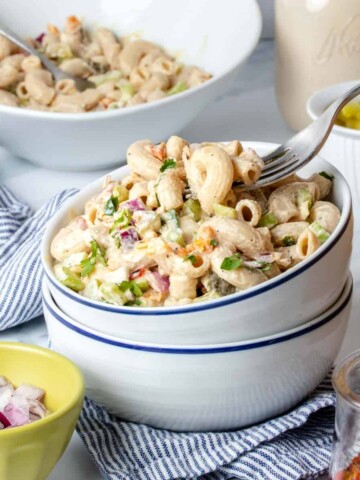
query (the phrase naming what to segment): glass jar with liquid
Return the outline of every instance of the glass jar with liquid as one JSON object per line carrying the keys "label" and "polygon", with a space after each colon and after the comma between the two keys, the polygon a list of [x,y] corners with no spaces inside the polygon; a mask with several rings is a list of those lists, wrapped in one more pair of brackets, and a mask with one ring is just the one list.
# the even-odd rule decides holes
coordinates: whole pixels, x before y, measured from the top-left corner
{"label": "glass jar with liquid", "polygon": [[333,383],[337,396],[335,426],[335,430],[330,469],[330,475],[333,480],[360,480],[360,349],[343,360],[335,369],[333,375]]}
{"label": "glass jar with liquid", "polygon": [[277,97],[280,109],[289,126],[295,130],[299,130],[305,127],[311,121],[306,112],[306,103],[309,96],[317,90],[329,85],[343,81],[360,79],[360,0],[276,0],[275,13],[276,53],[276,87]]}

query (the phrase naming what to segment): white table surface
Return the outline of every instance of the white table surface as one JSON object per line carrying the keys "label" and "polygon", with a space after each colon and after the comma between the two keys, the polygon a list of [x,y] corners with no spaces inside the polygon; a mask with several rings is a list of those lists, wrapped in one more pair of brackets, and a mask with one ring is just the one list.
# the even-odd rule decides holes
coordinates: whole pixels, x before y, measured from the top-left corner
{"label": "white table surface", "polygon": [[[202,141],[206,139],[223,140],[231,140],[236,138],[253,141],[281,142],[287,139],[292,133],[286,126],[279,113],[274,93],[274,54],[272,41],[262,41],[258,48],[233,85],[232,89],[208,107],[186,128],[179,134],[190,141]],[[37,167],[13,156],[0,148],[0,181],[31,204],[35,209],[57,192],[67,187],[82,187],[105,172],[78,173],[56,172]],[[76,432],[66,452],[51,474],[48,480],[100,480],[101,478]],[[360,297],[358,293],[360,278],[360,259],[355,240],[352,267],[355,284],[355,292],[350,323],[340,354],[339,358],[360,347],[360,324],[358,320],[360,312]],[[47,346],[47,334],[43,319],[39,318],[22,326],[0,333],[0,341],[11,340],[31,343]]]}

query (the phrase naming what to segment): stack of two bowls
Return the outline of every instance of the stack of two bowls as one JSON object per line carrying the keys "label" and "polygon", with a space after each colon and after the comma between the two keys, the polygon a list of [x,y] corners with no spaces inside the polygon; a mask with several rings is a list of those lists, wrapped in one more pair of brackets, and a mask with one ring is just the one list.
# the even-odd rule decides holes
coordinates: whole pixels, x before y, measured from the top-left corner
{"label": "stack of two bowls", "polygon": [[[68,222],[69,211],[81,213],[85,202],[99,190],[102,179],[89,186],[67,202],[48,225],[42,248],[45,277],[43,288],[44,312],[53,348],[71,359],[80,366],[85,376],[87,395],[124,419],[178,431],[231,429],[255,423],[284,412],[310,393],[327,373],[339,350],[349,318],[352,288],[352,281],[349,270],[352,236],[351,196],[346,182],[337,170],[321,159],[316,159],[300,173],[304,176],[324,170],[335,176],[331,200],[341,209],[341,220],[329,240],[307,259],[281,275],[251,289],[214,300],[182,306],[151,308],[120,307],[90,300],[77,294],[58,282],[53,272],[50,250],[51,241],[60,228]],[[252,146],[261,154],[272,149],[273,145],[257,143]],[[124,167],[110,174],[116,179],[122,178],[129,171]]]}

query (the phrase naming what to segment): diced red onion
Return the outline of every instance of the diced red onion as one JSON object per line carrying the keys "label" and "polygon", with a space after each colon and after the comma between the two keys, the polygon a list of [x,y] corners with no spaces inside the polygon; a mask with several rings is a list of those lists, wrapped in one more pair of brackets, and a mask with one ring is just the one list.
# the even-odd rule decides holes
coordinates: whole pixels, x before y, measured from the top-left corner
{"label": "diced red onion", "polygon": [[130,227],[126,230],[121,230],[120,229],[119,234],[121,241],[122,248],[126,251],[133,249],[136,242],[139,241],[139,237],[137,232],[135,228]]}
{"label": "diced red onion", "polygon": [[83,217],[79,216],[78,218],[77,216],[76,222],[80,229],[82,230],[86,230],[88,227],[88,225],[86,221]]}
{"label": "diced red onion", "polygon": [[38,37],[35,38],[36,42],[40,43],[41,45],[43,40],[43,39],[45,35],[45,33],[41,33]]}
{"label": "diced red onion", "polygon": [[4,414],[0,412],[0,422],[3,424],[4,428],[10,427],[11,425],[10,421],[8,419]]}
{"label": "diced red onion", "polygon": [[155,271],[156,272],[147,272],[146,277],[151,287],[155,290],[161,293],[164,293],[169,291],[169,277],[160,275],[159,272]]}
{"label": "diced red onion", "polygon": [[133,199],[122,203],[120,209],[127,209],[131,211],[132,212],[140,210],[145,210],[145,205],[141,199]]}
{"label": "diced red onion", "polygon": [[15,406],[11,403],[5,407],[4,414],[12,426],[19,426],[24,425],[30,422],[29,413],[27,413],[22,409]]}

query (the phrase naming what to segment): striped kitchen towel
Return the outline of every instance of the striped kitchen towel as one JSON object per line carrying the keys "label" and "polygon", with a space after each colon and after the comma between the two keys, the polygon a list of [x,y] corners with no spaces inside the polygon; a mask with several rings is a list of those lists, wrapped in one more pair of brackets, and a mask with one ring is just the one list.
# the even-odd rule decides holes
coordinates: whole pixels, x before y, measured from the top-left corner
{"label": "striped kitchen towel", "polygon": [[78,191],[74,189],[67,190],[58,194],[35,213],[31,209],[26,203],[18,198],[4,186],[0,186],[0,246],[1,250],[0,259],[0,331],[27,321],[38,316],[42,313],[41,296],[41,289],[42,271],[40,257],[40,243],[48,220],[54,215],[65,200]]}
{"label": "striped kitchen towel", "polygon": [[180,433],[155,429],[148,426],[123,421],[108,413],[105,409],[86,398],[77,429],[99,470],[106,480],[173,480],[177,479],[226,480],[230,479],[269,480],[289,480],[313,478],[326,471],[329,465],[334,424],[335,396],[331,383],[330,373],[317,389],[302,403],[286,414],[258,425],[232,432]]}

